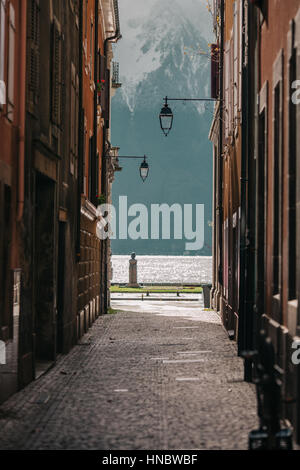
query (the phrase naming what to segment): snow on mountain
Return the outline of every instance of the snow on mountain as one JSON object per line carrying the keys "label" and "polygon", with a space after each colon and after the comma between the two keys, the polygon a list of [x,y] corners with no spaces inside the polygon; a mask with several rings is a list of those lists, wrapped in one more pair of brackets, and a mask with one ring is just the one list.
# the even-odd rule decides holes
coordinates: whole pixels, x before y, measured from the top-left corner
{"label": "snow on mountain", "polygon": [[[123,39],[118,43],[115,54],[115,59],[120,62],[120,77],[123,85],[117,99],[126,103],[132,113],[139,104],[147,105],[152,103],[154,98],[160,98],[165,84],[167,93],[181,93],[185,96],[208,96],[209,90],[209,59],[195,53],[198,47],[207,51],[208,43],[212,38],[211,29],[211,21],[203,0],[195,1],[185,0],[184,4],[176,0],[147,0],[147,8],[141,9],[141,1],[137,4],[135,0],[124,0],[120,3],[121,11],[121,22]],[[203,112],[204,108],[203,104],[199,103],[195,105],[199,112]]]}

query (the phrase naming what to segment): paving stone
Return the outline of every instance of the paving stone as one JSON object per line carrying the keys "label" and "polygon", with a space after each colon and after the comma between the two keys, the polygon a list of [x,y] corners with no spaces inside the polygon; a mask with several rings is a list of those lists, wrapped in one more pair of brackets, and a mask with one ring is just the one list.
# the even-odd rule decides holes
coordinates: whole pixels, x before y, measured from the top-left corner
{"label": "paving stone", "polygon": [[[218,315],[212,311],[207,312],[195,305],[191,306],[184,303],[173,308],[169,303],[165,313],[163,304],[151,310],[148,303],[146,310],[128,306],[125,311],[99,318],[82,340],[68,355],[60,357],[56,366],[46,374],[10,399],[0,407],[0,449],[121,449],[125,450],[148,449],[152,450],[193,449],[247,449],[248,432],[257,427],[255,387],[243,381],[243,362],[237,355],[235,344],[230,341],[220,322]],[[185,330],[174,326],[194,327]]]}

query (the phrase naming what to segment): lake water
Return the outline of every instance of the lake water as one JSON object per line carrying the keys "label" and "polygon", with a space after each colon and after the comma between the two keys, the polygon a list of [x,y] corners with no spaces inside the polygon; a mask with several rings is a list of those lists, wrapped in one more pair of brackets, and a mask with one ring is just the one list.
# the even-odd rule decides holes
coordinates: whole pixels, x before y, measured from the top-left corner
{"label": "lake water", "polygon": [[[160,284],[165,283],[177,283],[192,284],[197,283],[199,284],[212,282],[212,257],[197,256],[193,257],[185,256],[137,256],[138,280],[139,283],[156,283]],[[129,262],[130,256],[112,255],[113,273],[113,283],[128,283],[129,275]]]}

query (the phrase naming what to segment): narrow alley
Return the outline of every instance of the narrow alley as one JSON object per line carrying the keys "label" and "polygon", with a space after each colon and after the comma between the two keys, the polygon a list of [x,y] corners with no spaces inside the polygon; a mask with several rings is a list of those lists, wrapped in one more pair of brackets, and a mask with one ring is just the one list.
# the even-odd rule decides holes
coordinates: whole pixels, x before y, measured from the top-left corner
{"label": "narrow alley", "polygon": [[99,317],[91,329],[68,355],[59,357],[55,367],[3,404],[0,409],[0,449],[69,450],[73,449],[122,450],[160,449],[167,450],[194,450],[247,449],[249,431],[257,426],[255,386],[243,381],[243,361],[237,357],[235,343],[230,342],[217,313],[204,309],[201,296],[197,302],[143,301],[123,301],[119,299],[113,301],[114,313]]}

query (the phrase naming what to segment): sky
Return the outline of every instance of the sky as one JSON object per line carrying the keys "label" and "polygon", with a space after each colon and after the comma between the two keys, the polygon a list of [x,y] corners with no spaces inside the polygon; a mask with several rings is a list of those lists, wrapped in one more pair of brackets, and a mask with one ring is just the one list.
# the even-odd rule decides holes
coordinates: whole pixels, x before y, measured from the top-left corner
{"label": "sky", "polygon": [[126,24],[129,19],[145,18],[149,15],[151,10],[156,3],[162,4],[166,2],[173,4],[175,8],[177,3],[182,6],[189,19],[197,26],[201,20],[201,35],[205,37],[211,37],[211,21],[204,22],[202,17],[208,15],[206,4],[206,0],[119,0],[121,30],[125,35],[127,29]]}
{"label": "sky", "polygon": [[[116,61],[120,63],[120,77],[123,84],[124,84],[122,92],[126,92],[128,96],[135,92],[137,84],[143,80],[145,75],[157,69],[160,65],[161,52],[152,41],[152,48],[144,52],[142,46],[144,41],[149,42],[149,32],[147,25],[165,5],[164,12],[168,18],[170,14],[170,28],[176,28],[176,19],[178,15],[184,17],[193,24],[199,32],[199,37],[205,38],[208,43],[213,42],[213,35],[212,20],[206,6],[206,0],[119,0],[121,33],[123,38],[117,45],[114,50],[114,56]],[[171,19],[172,13],[174,10],[174,15]]]}

